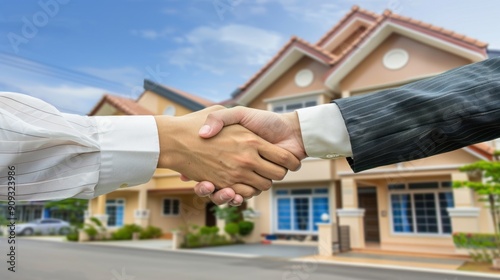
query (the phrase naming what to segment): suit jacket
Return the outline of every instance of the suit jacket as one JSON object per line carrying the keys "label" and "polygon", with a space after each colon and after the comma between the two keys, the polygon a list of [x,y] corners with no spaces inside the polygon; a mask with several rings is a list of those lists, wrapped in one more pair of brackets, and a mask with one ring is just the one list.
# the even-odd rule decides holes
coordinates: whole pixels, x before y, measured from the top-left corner
{"label": "suit jacket", "polygon": [[360,96],[334,100],[339,107],[346,124],[352,146],[353,158],[347,158],[353,170],[357,172],[383,165],[412,160],[450,151],[476,143],[494,139],[500,137],[500,57],[457,68],[434,77],[398,87]]}

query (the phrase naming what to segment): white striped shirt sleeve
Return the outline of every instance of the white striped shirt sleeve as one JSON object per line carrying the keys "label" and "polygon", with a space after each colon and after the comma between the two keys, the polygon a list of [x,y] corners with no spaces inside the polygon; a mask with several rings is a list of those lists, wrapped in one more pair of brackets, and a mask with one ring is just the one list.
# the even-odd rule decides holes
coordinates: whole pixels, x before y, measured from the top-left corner
{"label": "white striped shirt sleeve", "polygon": [[36,98],[16,93],[0,92],[0,200],[14,199],[20,201],[45,200],[62,199],[72,197],[90,199],[96,196],[110,192],[118,188],[141,184],[149,181],[156,168],[159,155],[159,142],[156,124],[153,116],[131,116],[89,117],[62,113],[52,106]]}

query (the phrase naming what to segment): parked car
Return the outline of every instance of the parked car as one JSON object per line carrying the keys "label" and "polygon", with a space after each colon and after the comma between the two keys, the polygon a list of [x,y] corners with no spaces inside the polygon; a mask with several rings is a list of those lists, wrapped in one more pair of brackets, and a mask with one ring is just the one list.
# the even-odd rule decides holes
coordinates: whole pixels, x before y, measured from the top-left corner
{"label": "parked car", "polygon": [[28,236],[37,233],[44,235],[53,234],[59,234],[64,235],[70,232],[71,225],[67,222],[63,220],[57,219],[50,218],[46,219],[38,219],[22,224],[16,225],[16,234],[20,235],[24,235]]}

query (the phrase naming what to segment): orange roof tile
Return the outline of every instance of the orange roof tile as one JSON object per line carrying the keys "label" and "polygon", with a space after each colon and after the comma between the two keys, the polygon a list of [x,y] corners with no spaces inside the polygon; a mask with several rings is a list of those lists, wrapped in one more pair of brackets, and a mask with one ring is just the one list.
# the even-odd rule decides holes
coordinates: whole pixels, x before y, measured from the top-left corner
{"label": "orange roof tile", "polygon": [[107,102],[125,113],[131,115],[156,115],[153,112],[143,107],[133,100],[131,99],[115,95],[105,94],[102,98],[100,102],[95,106],[89,114],[90,116],[95,115],[100,108]]}
{"label": "orange roof tile", "polygon": [[493,147],[485,142],[481,143],[479,143],[468,146],[470,148],[476,152],[484,156],[490,160],[492,160],[495,151]]}
{"label": "orange roof tile", "polygon": [[246,89],[250,85],[274,64],[293,44],[298,44],[316,52],[322,56],[324,61],[329,64],[333,62],[336,58],[336,56],[323,49],[316,45],[310,43],[296,36],[292,36],[288,42],[284,45],[270,61],[250,78],[244,85],[240,86],[240,89]]}
{"label": "orange roof tile", "polygon": [[363,14],[373,19],[373,20],[377,19],[380,16],[370,11],[365,10],[360,8],[360,7],[356,5],[352,7],[350,12],[345,15],[339,22],[320,38],[316,44],[318,46],[320,46],[326,42],[328,38],[329,38],[340,29],[343,24],[351,17],[358,12],[358,13]]}

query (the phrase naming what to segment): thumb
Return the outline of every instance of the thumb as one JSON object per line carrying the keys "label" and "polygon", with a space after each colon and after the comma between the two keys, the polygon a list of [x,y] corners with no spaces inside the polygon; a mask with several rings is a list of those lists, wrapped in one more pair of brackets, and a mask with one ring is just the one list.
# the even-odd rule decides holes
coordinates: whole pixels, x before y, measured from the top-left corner
{"label": "thumb", "polygon": [[216,135],[221,131],[224,126],[240,123],[242,119],[242,114],[238,114],[234,107],[230,109],[226,109],[213,112],[208,115],[206,120],[204,124],[199,131],[199,135],[203,138],[210,138]]}

